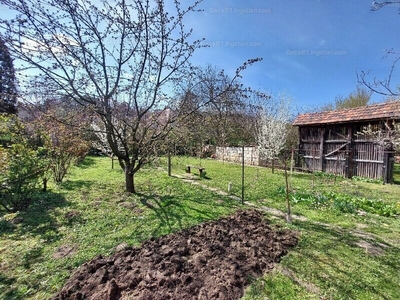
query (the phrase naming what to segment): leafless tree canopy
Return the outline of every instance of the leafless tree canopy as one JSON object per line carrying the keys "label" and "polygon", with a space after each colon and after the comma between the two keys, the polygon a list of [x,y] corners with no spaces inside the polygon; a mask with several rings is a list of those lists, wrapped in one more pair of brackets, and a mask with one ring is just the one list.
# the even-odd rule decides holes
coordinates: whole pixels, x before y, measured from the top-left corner
{"label": "leafless tree canopy", "polygon": [[201,1],[196,1],[192,6],[182,9],[178,1],[173,1],[169,7],[162,1],[110,1],[100,0],[93,2],[85,0],[79,1],[63,1],[45,0],[17,1],[1,0],[1,4],[19,13],[13,20],[1,20],[2,36],[8,45],[12,54],[21,63],[25,75],[32,75],[28,79],[36,85],[50,87],[53,92],[68,95],[85,107],[96,113],[112,150],[119,160],[126,173],[128,191],[134,191],[133,176],[148,159],[151,150],[162,137],[169,122],[168,113],[165,112],[171,101],[171,92],[176,84],[182,80],[190,69],[189,59],[195,50],[200,47],[201,40],[193,40],[191,36],[192,31],[184,28],[183,21],[185,16],[194,12]]}
{"label": "leafless tree canopy", "polygon": [[[175,121],[181,117],[181,106],[186,105],[184,101],[177,101],[174,94],[180,84],[194,72],[189,60],[196,49],[202,47],[201,40],[197,40],[192,37],[192,30],[187,30],[184,26],[184,20],[189,15],[196,12],[201,0],[197,1],[183,9],[179,1],[147,0],[114,1],[110,0],[83,0],[79,1],[65,0],[0,0],[0,4],[18,13],[15,18],[0,21],[1,36],[7,44],[13,56],[19,61],[20,77],[26,76],[25,84],[38,90],[43,90],[47,93],[67,95],[96,115],[94,128],[103,133],[109,146],[125,172],[127,192],[135,192],[134,175],[150,158],[157,148],[161,146]],[[239,77],[241,71],[257,60],[250,60],[238,69],[235,77]]]}

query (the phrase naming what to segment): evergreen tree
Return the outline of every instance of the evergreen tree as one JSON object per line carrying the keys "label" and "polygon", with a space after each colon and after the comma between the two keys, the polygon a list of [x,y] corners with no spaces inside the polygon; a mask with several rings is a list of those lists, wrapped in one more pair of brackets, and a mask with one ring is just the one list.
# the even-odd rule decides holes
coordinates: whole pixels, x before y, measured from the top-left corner
{"label": "evergreen tree", "polygon": [[17,110],[16,103],[17,97],[15,81],[15,73],[13,63],[7,47],[2,39],[0,39],[0,113],[16,114]]}

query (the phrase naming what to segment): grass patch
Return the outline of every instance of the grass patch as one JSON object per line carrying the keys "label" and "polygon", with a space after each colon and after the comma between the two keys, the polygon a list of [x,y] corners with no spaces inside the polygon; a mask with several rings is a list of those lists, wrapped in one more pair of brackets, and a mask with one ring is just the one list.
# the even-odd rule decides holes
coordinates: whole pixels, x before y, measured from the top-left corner
{"label": "grass patch", "polygon": [[[51,186],[49,192],[42,194],[41,200],[34,203],[27,211],[12,215],[0,212],[0,299],[48,299],[61,288],[73,269],[100,254],[110,255],[118,244],[125,242],[129,245],[138,245],[148,238],[162,235],[181,230],[204,221],[216,219],[233,211],[238,207],[238,202],[195,186],[184,184],[180,179],[168,177],[164,172],[160,172],[155,169],[143,169],[136,178],[138,195],[124,194],[124,176],[120,169],[112,170],[110,159],[89,157],[83,164],[74,168],[65,182],[59,186]],[[62,247],[68,247],[69,251],[66,256],[61,258],[56,255]]]}
{"label": "grass patch", "polygon": [[400,186],[400,164],[398,163],[394,165],[393,175],[393,179],[395,184],[399,184]]}
{"label": "grass patch", "polygon": [[[73,168],[63,184],[58,186],[50,185],[48,192],[39,194],[37,200],[24,212],[10,214],[0,211],[0,299],[47,299],[60,289],[75,268],[98,255],[110,255],[118,244],[138,245],[148,238],[172,233],[205,221],[217,219],[241,207],[238,201],[195,185],[185,183],[179,178],[171,177],[156,167],[166,168],[166,160],[162,158],[155,162],[152,167],[141,170],[135,178],[138,194],[132,195],[124,193],[124,176],[119,168],[111,169],[111,160],[107,158],[88,157],[82,164]],[[400,299],[398,264],[400,253],[400,220],[395,214],[378,213],[379,207],[391,207],[397,211],[399,207],[400,186],[366,182],[316,174],[293,173],[290,181],[294,192],[292,196],[292,212],[299,217],[289,226],[280,218],[270,215],[272,223],[298,230],[300,234],[300,245],[283,258],[279,268],[259,279],[248,278],[251,283],[243,299]],[[257,206],[285,210],[284,192],[285,187],[284,174],[277,169],[273,175],[270,169],[246,166],[245,171],[245,200]],[[232,183],[231,194],[241,197],[241,165],[184,157],[174,157],[172,163],[172,173],[186,177],[186,164],[206,167],[206,176],[201,178],[195,169],[191,177],[201,184],[227,192],[228,184]],[[295,201],[296,194],[307,200]],[[346,203],[343,207],[334,206],[338,203]],[[366,211],[360,215],[359,210]]]}
{"label": "grass patch", "polygon": [[[400,279],[398,275],[398,259],[400,255],[400,222],[399,218],[400,204],[398,197],[400,193],[400,186],[354,180],[323,174],[292,173],[290,181],[294,192],[291,196],[292,212],[308,221],[295,220],[291,227],[301,232],[300,245],[282,259],[282,269],[253,282],[243,299],[400,299],[400,291],[396,287],[400,286]],[[285,210],[285,183],[283,171],[275,170],[275,174],[269,169],[245,166],[245,200],[259,206]],[[183,158],[179,157],[173,160],[173,173],[184,174],[186,164],[197,164],[206,168],[209,180],[200,179],[203,184],[226,191],[229,181],[233,184],[233,195],[241,196],[241,165],[206,159]],[[272,218],[273,222],[287,227],[282,219]]]}

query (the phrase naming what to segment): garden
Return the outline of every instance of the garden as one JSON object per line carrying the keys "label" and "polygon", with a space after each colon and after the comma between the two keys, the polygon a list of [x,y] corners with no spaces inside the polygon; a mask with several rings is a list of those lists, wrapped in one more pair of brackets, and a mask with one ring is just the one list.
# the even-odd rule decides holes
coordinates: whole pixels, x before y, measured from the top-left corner
{"label": "garden", "polygon": [[[197,65],[195,54],[208,46],[206,40],[191,29],[195,14],[205,15],[202,0],[184,4],[177,1],[90,1],[19,0],[2,2],[3,17],[0,24],[0,299],[400,299],[399,259],[400,255],[400,186],[392,183],[392,159],[400,144],[398,103],[378,116],[375,108],[367,108],[373,91],[388,96],[391,103],[399,94],[390,88],[391,76],[370,86],[363,71],[357,79],[364,87],[320,109],[330,115],[344,116],[331,110],[366,107],[363,124],[354,119],[354,110],[349,115],[357,127],[332,128],[332,119],[321,117],[320,122],[293,122],[294,114],[300,111],[290,94],[270,91],[258,82],[252,87],[241,78],[256,64],[264,73],[263,57],[242,57],[242,63],[229,61],[229,66]],[[273,168],[246,166],[215,160],[217,146],[243,147],[243,161],[245,145],[257,145],[261,159],[272,164]],[[310,151],[300,155],[313,163],[309,173],[287,171],[288,156],[299,146]],[[379,181],[358,177],[350,179],[314,171],[317,152],[320,160],[318,170],[337,170],[340,162],[349,172],[335,173],[384,179]],[[366,162],[380,166],[376,177],[352,172]],[[352,146],[361,141],[351,139],[359,135],[368,140],[369,150]],[[301,146],[303,128],[316,140],[306,139],[308,147]],[[394,183],[400,183],[400,168],[395,165]],[[391,155],[375,158],[369,156],[390,151]],[[285,170],[273,169],[279,158]],[[375,4],[370,10],[378,10],[386,4]],[[351,148],[357,155],[352,160]]]}
{"label": "garden", "polygon": [[[172,158],[172,176],[167,176],[167,158],[161,157],[138,172],[135,178],[137,194],[123,192],[123,172],[120,168],[112,169],[110,158],[87,156],[81,163],[73,167],[62,183],[55,184],[49,181],[47,191],[38,193],[28,209],[12,213],[2,210],[0,214],[0,299],[46,299],[91,298],[153,299],[163,295],[165,299],[177,297],[190,298],[194,291],[202,299],[400,299],[398,268],[400,253],[400,205],[398,199],[400,185],[386,185],[361,178],[351,180],[325,174],[289,173],[292,225],[285,222],[286,205],[285,178],[282,171],[250,166],[245,167],[244,203],[241,202],[241,165],[216,160],[177,156]],[[185,171],[187,164],[205,167],[205,175],[200,177],[194,169],[190,175]]]}

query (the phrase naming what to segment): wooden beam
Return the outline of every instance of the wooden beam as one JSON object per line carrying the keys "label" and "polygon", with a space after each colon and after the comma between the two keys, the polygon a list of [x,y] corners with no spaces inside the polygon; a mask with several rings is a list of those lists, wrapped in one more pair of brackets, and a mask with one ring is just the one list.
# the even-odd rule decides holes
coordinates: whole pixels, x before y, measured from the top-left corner
{"label": "wooden beam", "polygon": [[321,159],[320,160],[319,170],[322,172],[324,169],[324,160],[323,156],[324,150],[325,132],[325,128],[321,128],[320,137],[319,155]]}
{"label": "wooden beam", "polygon": [[346,156],[346,162],[345,177],[350,178],[352,178],[353,174],[353,165],[354,167],[353,160],[353,149],[352,145],[353,137],[353,128],[351,124],[350,124],[348,125],[347,126],[347,136],[346,153],[345,158]]}
{"label": "wooden beam", "polygon": [[346,143],[342,145],[342,146],[338,148],[333,151],[332,151],[329,153],[324,156],[327,157],[328,157],[332,155],[333,154],[334,154],[342,149],[348,145],[348,142],[346,142]]}

